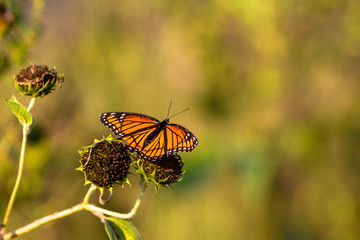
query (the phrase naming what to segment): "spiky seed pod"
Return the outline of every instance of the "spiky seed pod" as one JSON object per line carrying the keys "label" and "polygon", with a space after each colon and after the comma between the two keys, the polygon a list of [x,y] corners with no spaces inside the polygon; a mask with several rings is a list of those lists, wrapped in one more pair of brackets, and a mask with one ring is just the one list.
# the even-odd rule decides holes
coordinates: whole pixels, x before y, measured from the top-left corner
{"label": "spiky seed pod", "polygon": [[62,82],[63,84],[64,79],[63,75],[58,75],[57,71],[54,69],[49,70],[46,65],[36,65],[34,64],[25,69],[21,69],[20,71],[13,79],[15,87],[24,95],[26,96],[39,97],[43,97],[50,93],[54,91],[57,85],[61,88]]}
{"label": "spiky seed pod", "polygon": [[111,135],[105,139],[99,141],[95,140],[94,144],[90,146],[84,147],[82,151],[79,151],[81,158],[80,162],[81,166],[77,169],[85,173],[86,183],[91,183],[98,187],[101,191],[104,189],[108,189],[111,193],[114,184],[118,184],[123,185],[124,182],[129,182],[127,177],[131,163],[131,159],[128,152],[120,141],[112,139]]}
{"label": "spiky seed pod", "polygon": [[181,159],[181,157],[177,154],[167,156],[163,156],[159,161],[153,162],[146,161],[139,159],[136,163],[137,172],[141,175],[144,181],[148,183],[150,182],[154,182],[157,188],[160,185],[167,187],[169,184],[178,182],[182,179],[184,172],[182,168],[184,164]]}

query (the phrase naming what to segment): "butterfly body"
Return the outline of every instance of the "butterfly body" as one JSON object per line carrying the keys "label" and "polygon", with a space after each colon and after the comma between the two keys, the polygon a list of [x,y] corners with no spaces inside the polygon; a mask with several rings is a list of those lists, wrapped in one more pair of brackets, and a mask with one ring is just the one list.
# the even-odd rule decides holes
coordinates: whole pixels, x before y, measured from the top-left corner
{"label": "butterfly body", "polygon": [[166,119],[159,123],[159,124],[156,129],[149,134],[146,138],[144,142],[144,145],[142,149],[141,150],[143,149],[156,139],[156,138],[160,133],[160,132],[164,130],[166,126],[169,122],[169,119]]}
{"label": "butterfly body", "polygon": [[100,121],[114,132],[118,136],[120,140],[126,140],[126,147],[131,151],[136,152],[145,160],[150,160],[154,161],[159,159],[165,155],[170,155],[179,152],[188,152],[193,150],[198,143],[197,139],[190,131],[178,124],[170,124],[168,118],[162,121],[160,121],[152,117],[143,114],[127,112],[108,112],[100,115]]}

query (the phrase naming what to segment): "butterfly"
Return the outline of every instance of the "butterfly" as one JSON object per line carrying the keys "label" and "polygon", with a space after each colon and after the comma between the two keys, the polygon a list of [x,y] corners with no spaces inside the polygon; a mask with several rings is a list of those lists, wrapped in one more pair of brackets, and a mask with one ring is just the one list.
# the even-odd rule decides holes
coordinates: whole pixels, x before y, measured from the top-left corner
{"label": "butterfly", "polygon": [[144,114],[127,112],[105,112],[100,115],[100,121],[119,137],[119,140],[126,140],[126,145],[127,149],[133,152],[137,152],[142,159],[151,161],[155,161],[161,159],[161,157],[171,155],[177,152],[189,152],[193,150],[198,143],[197,138],[186,128],[178,124],[169,124],[169,117],[162,121],[160,121],[150,116]]}

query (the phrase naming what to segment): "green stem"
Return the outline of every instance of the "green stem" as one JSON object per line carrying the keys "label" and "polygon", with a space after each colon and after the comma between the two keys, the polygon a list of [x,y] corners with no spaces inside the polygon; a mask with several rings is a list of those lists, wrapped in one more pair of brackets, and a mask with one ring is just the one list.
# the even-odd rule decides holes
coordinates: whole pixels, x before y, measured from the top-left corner
{"label": "green stem", "polygon": [[95,215],[101,218],[105,215],[116,217],[123,219],[128,219],[133,218],[138,208],[146,190],[149,184],[145,183],[140,186],[141,188],[140,193],[136,202],[132,210],[127,214],[122,214],[97,207],[91,204],[88,204],[91,194],[97,189],[96,186],[92,185],[85,196],[83,202],[70,208],[57,212],[34,221],[33,222],[14,231],[5,234],[5,231],[3,234],[3,239],[8,240],[31,231],[32,230],[52,221],[65,217],[77,212],[84,210],[90,211]]}
{"label": "green stem", "polygon": [[[25,154],[27,139],[29,128],[30,126],[26,124],[23,124],[23,135],[21,149],[19,164],[18,174],[16,180],[10,199],[6,210],[2,225],[1,232],[3,234],[5,234],[10,214],[13,207],[16,196],[21,180],[24,166]],[[30,111],[34,105],[36,97],[33,97],[31,100],[27,109],[28,109],[29,113]]]}
{"label": "green stem", "polygon": [[4,235],[4,240],[7,240],[26,233],[44,224],[55,220],[72,214],[80,211],[84,209],[85,205],[82,203],[72,207],[59,212],[55,212],[55,213],[42,218],[34,221],[31,223],[12,232],[8,233]]}
{"label": "green stem", "polygon": [[90,188],[84,198],[83,203],[85,205],[87,205],[89,201],[91,195],[97,188],[96,186],[92,184],[90,187]]}
{"label": "green stem", "polygon": [[1,232],[4,234],[6,231],[6,229],[11,211],[14,203],[15,199],[20,183],[22,176],[24,164],[25,155],[25,151],[27,139],[27,135],[29,127],[26,123],[23,126],[23,136],[21,150],[19,165],[18,173],[14,187],[8,204],[5,214],[3,222],[3,226]]}
{"label": "green stem", "polygon": [[115,217],[123,219],[127,219],[131,218],[127,215],[129,214],[123,214],[115,212],[101,208],[91,204],[89,204],[85,206],[85,208],[86,210],[92,212],[92,213],[100,218],[101,218],[105,217],[102,215],[106,215]]}
{"label": "green stem", "polygon": [[30,102],[28,108],[27,109],[29,113],[34,105],[36,98],[37,97],[33,97]]}
{"label": "green stem", "polygon": [[148,186],[148,184],[147,183],[143,183],[141,186],[141,189],[137,200],[133,208],[130,212],[126,214],[122,214],[97,207],[91,204],[86,205],[85,208],[86,210],[91,211],[94,215],[99,216],[101,212],[101,214],[115,217],[123,219],[129,219],[135,216],[136,213],[139,207],[145,192]]}
{"label": "green stem", "polygon": [[49,222],[53,221],[57,219],[62,218],[67,216],[85,209],[88,204],[89,199],[92,193],[97,189],[92,184],[86,195],[83,202],[70,208],[57,212],[34,221],[33,222],[14,231],[6,234],[4,234],[4,240],[7,240],[26,233]]}
{"label": "green stem", "polygon": [[147,189],[148,185],[148,183],[146,183],[145,181],[141,183],[141,189],[137,200],[133,208],[128,214],[129,218],[130,218],[134,217],[139,207],[143,197]]}

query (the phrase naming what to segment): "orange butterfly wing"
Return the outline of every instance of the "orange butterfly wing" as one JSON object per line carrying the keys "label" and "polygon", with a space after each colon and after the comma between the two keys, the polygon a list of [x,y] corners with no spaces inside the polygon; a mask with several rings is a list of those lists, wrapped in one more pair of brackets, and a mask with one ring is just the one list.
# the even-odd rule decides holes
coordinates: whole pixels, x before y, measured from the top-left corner
{"label": "orange butterfly wing", "polygon": [[117,112],[115,113],[104,113],[100,115],[100,121],[105,125],[111,129],[121,140],[126,140],[126,145],[130,150],[135,151],[140,151],[142,148],[146,139],[151,132],[156,129],[156,127],[159,122],[158,120],[149,116],[133,113]]}
{"label": "orange butterfly wing", "polygon": [[[145,160],[155,160],[159,159],[163,156],[173,154],[177,152],[188,152],[193,150],[198,143],[198,141],[194,135],[187,129],[177,124],[167,124],[167,122],[161,122],[154,118],[146,115],[134,113],[120,112],[116,112],[114,113],[104,113],[100,115],[100,121],[114,132],[122,140],[126,140],[126,146],[129,150],[138,152],[141,158]],[[160,124],[164,124],[161,129]]]}
{"label": "orange butterfly wing", "polygon": [[172,151],[168,153],[171,154],[175,152],[189,152],[193,150],[198,143],[197,139],[190,131],[183,127],[179,125],[175,124],[168,124],[166,129],[167,131],[167,145],[168,145],[167,149],[172,150]]}
{"label": "orange butterfly wing", "polygon": [[198,141],[194,135],[190,131],[183,127],[179,125],[175,124],[167,124],[166,126],[150,144],[144,147],[140,154],[141,157],[145,159],[158,159],[165,155],[169,155],[173,154],[177,152],[189,152],[193,150],[198,143]]}
{"label": "orange butterfly wing", "polygon": [[139,152],[140,157],[146,160],[153,159],[151,160],[156,160],[162,157],[162,156],[166,154],[165,143],[164,131],[160,131],[159,133],[153,141],[149,144],[143,148],[141,152]]}

